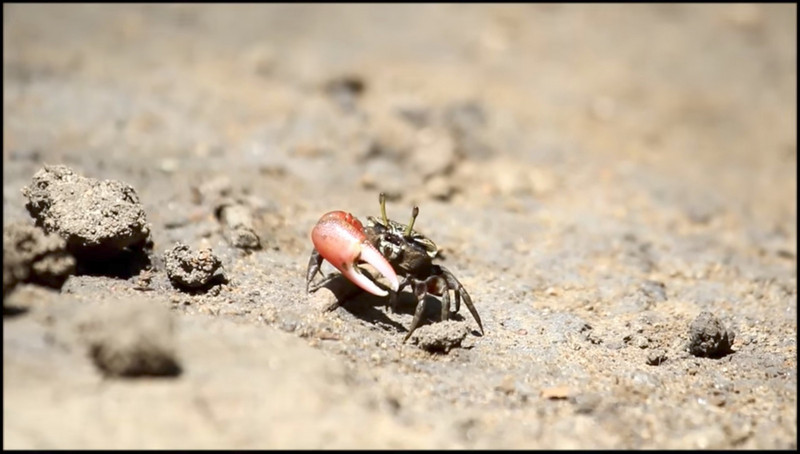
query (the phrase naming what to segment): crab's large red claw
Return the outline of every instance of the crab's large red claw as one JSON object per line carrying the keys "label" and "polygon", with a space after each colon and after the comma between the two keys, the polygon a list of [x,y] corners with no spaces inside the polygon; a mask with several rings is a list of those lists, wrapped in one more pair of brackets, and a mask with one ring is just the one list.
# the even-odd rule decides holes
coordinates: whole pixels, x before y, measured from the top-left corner
{"label": "crab's large red claw", "polygon": [[370,264],[388,280],[393,290],[397,291],[399,283],[396,273],[388,262],[366,239],[361,222],[350,214],[342,211],[334,211],[323,215],[311,232],[311,236],[314,246],[321,256],[336,268],[351,281],[367,292],[380,296],[386,296],[387,292],[379,287],[366,276],[361,271],[356,265],[359,260]]}

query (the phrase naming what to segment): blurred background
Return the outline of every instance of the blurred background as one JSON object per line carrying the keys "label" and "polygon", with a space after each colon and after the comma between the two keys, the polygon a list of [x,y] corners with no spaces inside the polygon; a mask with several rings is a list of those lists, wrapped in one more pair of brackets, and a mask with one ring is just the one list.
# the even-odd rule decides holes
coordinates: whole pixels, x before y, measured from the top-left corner
{"label": "blurred background", "polygon": [[[525,5],[428,5],[204,5],[76,5],[8,6],[4,8],[4,154],[15,148],[22,135],[37,137],[30,147],[102,151],[106,160],[132,152],[143,158],[224,155],[244,168],[268,165],[286,140],[303,148],[288,157],[311,153],[329,141],[341,164],[367,164],[370,145],[376,141],[391,151],[403,148],[404,124],[395,124],[398,109],[417,119],[462,106],[460,122],[483,121],[491,125],[461,127],[473,135],[483,134],[486,147],[458,151],[463,157],[520,159],[547,166],[553,160],[577,160],[569,165],[579,169],[584,155],[596,156],[615,170],[631,161],[658,169],[660,175],[680,177],[686,184],[709,183],[710,197],[731,198],[771,212],[753,216],[793,216],[796,144],[796,19],[792,5],[638,5],[612,6]],[[314,103],[324,84],[350,76],[358,79],[356,96],[367,126]],[[361,177],[327,165],[327,173],[339,178]],[[403,168],[409,175],[426,171],[418,168]],[[772,201],[786,200],[785,208],[777,209]],[[337,91],[353,90],[343,83]]]}

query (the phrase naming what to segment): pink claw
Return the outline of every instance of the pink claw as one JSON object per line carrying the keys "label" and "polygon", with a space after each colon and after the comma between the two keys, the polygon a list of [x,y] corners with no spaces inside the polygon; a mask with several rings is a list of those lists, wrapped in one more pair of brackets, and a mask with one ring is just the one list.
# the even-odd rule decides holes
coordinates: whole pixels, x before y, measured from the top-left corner
{"label": "pink claw", "polygon": [[371,265],[389,281],[393,290],[397,291],[399,283],[396,273],[388,262],[367,240],[363,232],[363,226],[360,221],[349,213],[342,211],[334,211],[324,214],[311,232],[312,241],[319,254],[336,268],[351,281],[364,290],[378,296],[386,296],[388,293],[366,277],[356,265],[359,260]]}

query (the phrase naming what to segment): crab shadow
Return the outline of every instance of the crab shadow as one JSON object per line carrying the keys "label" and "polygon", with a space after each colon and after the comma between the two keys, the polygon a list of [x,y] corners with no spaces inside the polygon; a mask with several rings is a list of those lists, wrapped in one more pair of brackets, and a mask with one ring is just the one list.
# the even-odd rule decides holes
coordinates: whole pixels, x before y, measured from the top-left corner
{"label": "crab shadow", "polygon": [[[407,332],[410,321],[404,324],[391,317],[400,314],[413,316],[416,310],[417,300],[413,293],[407,290],[398,294],[397,299],[396,313],[392,314],[390,307],[388,306],[389,298],[373,295],[362,290],[343,276],[339,275],[325,284],[322,288],[326,288],[332,292],[338,301],[325,310],[331,311],[342,308],[355,317],[376,326],[393,329],[398,332]],[[418,328],[427,324],[441,321],[442,304],[440,298],[430,295],[426,295],[425,306]],[[451,310],[449,318],[456,321],[464,321],[463,316]]]}

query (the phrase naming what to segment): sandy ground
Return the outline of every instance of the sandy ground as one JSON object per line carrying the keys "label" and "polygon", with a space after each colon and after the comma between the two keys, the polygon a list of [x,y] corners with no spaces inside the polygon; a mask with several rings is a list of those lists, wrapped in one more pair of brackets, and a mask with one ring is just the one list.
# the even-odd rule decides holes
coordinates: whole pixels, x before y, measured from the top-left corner
{"label": "sandy ground", "polygon": [[[30,197],[59,196],[36,203],[64,208],[47,216],[48,229],[66,240],[23,231],[4,257],[4,278],[17,284],[3,300],[3,448],[797,448],[797,6],[740,5],[637,5],[151,6],[3,5],[3,225],[31,229]],[[414,297],[403,293],[397,314],[386,310],[384,299],[362,294],[345,296],[336,310],[323,310],[338,299],[329,287],[307,296],[304,277],[312,245],[308,234],[323,212],[339,209],[359,217],[378,216],[380,191],[387,193],[389,217],[406,223],[413,205],[421,207],[415,228],[439,244],[440,262],[455,274],[473,298],[486,332],[482,337],[465,307],[441,323],[439,299],[430,298],[423,324],[406,344],[401,343],[414,313]],[[33,184],[36,172],[56,163],[73,170],[79,190]],[[115,221],[111,244],[64,233],[75,224],[99,235]],[[142,252],[87,262],[103,247]],[[8,252],[20,257],[19,275],[6,270]],[[129,184],[137,197],[118,195]],[[19,248],[36,243],[36,254]]]}

